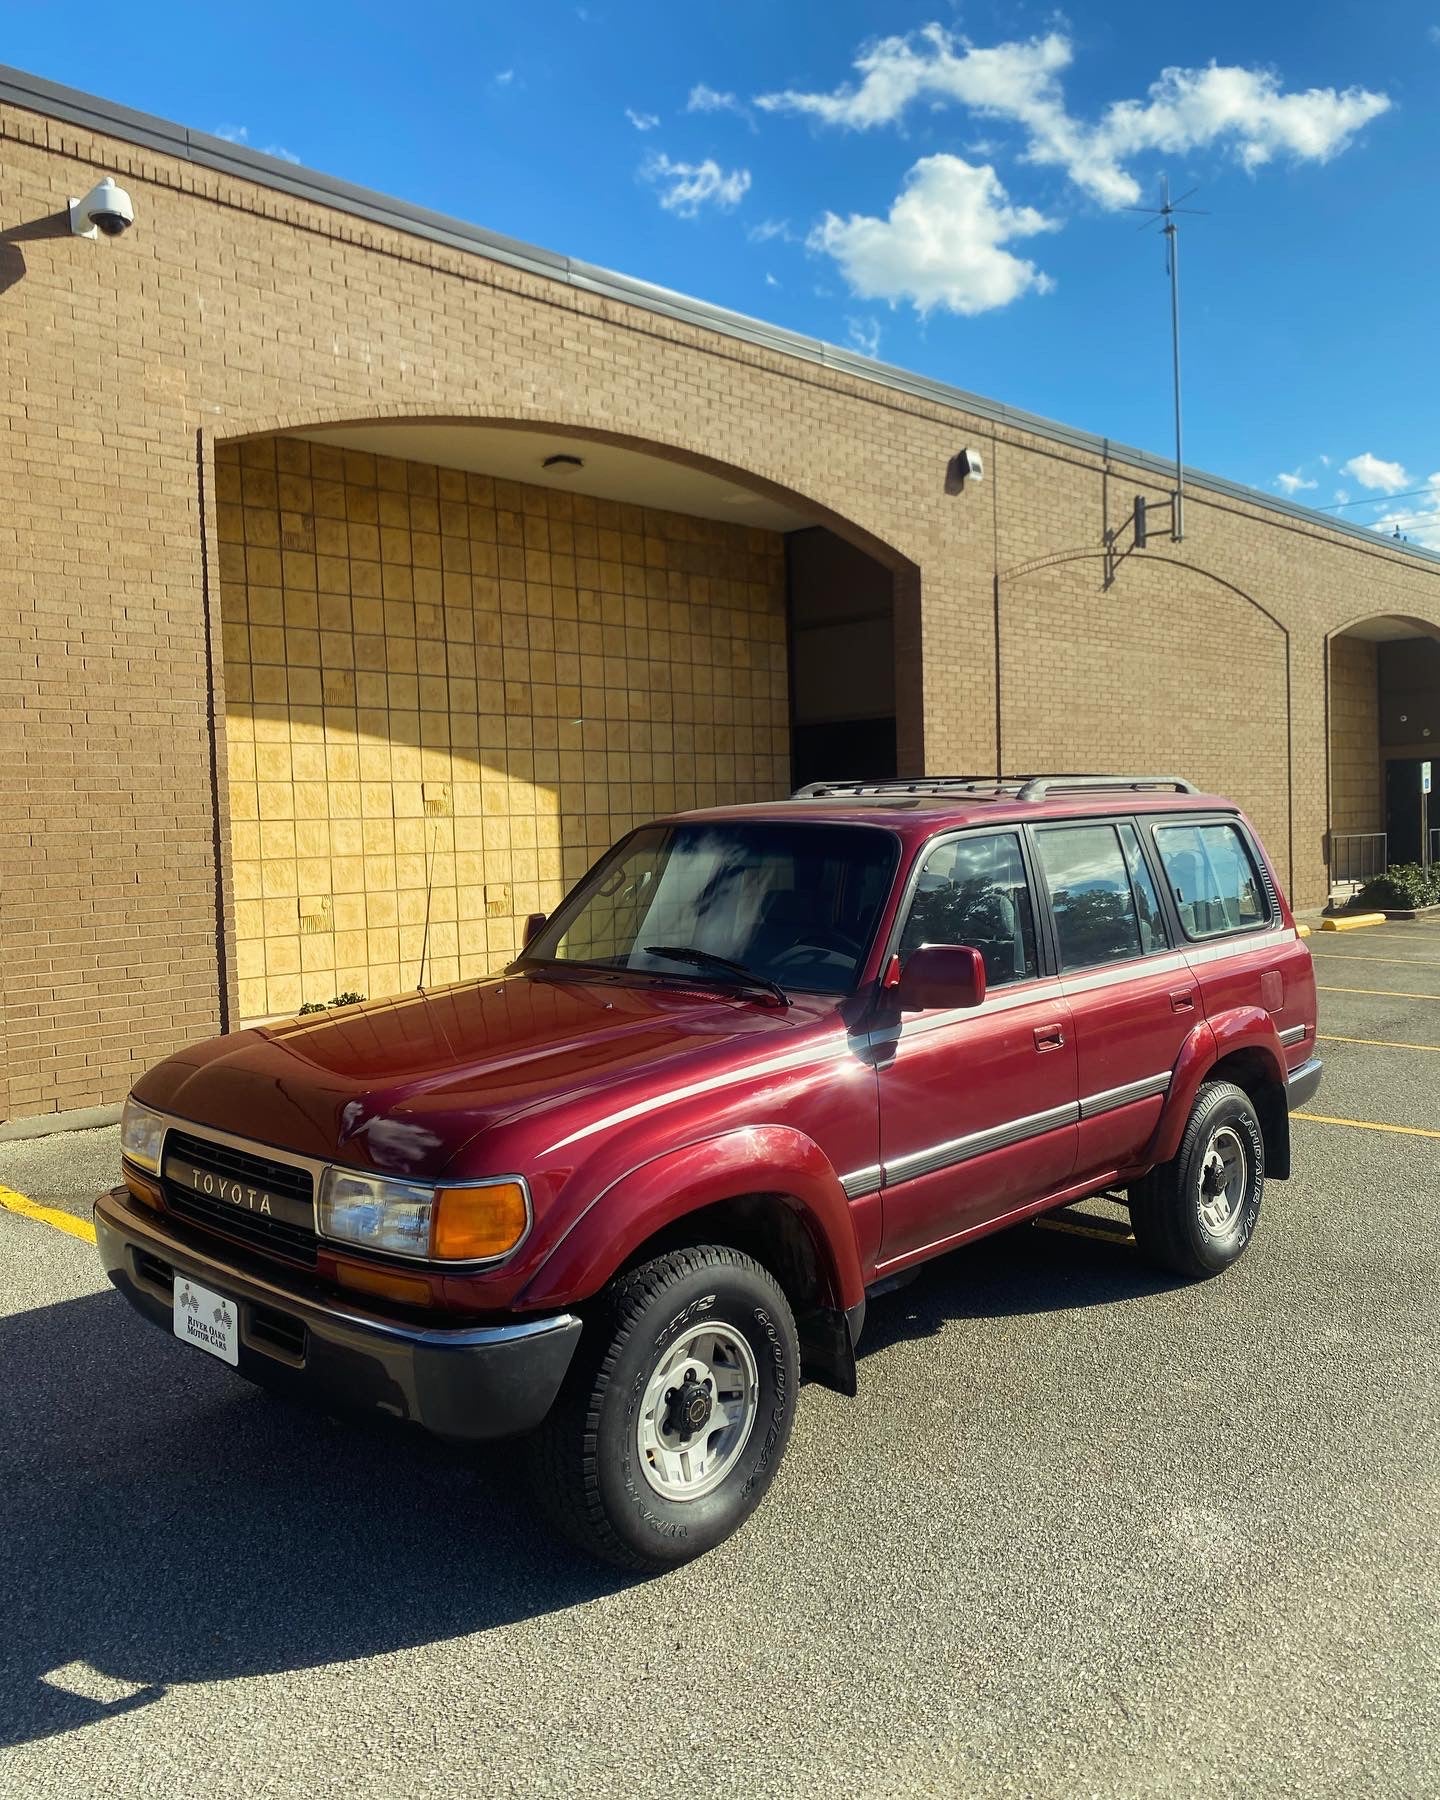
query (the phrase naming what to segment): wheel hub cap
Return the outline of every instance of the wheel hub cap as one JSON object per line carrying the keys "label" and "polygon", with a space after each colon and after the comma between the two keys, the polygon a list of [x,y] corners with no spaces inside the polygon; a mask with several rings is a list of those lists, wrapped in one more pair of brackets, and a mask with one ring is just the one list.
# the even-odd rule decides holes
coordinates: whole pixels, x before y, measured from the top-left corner
{"label": "wheel hub cap", "polygon": [[705,1425],[713,1410],[713,1402],[710,1392],[698,1379],[687,1379],[682,1388],[666,1390],[667,1407],[663,1429],[679,1437],[682,1442],[686,1442]]}

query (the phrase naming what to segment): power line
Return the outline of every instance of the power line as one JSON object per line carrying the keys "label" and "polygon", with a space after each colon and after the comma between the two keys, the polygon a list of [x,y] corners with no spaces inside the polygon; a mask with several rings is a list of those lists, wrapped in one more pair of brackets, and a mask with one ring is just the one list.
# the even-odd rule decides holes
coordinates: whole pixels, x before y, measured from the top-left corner
{"label": "power line", "polygon": [[1368,505],[1379,505],[1388,504],[1398,499],[1414,497],[1437,491],[1433,483],[1425,486],[1392,494],[1385,494],[1318,507],[1311,508],[1320,512]]}

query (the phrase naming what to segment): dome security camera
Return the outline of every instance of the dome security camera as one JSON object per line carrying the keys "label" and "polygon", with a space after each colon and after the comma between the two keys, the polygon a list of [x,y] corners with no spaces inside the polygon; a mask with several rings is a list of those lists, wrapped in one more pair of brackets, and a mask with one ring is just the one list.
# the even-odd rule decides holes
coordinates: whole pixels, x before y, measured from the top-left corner
{"label": "dome security camera", "polygon": [[109,176],[100,181],[83,199],[71,198],[69,204],[71,229],[77,235],[93,239],[102,234],[108,237],[119,237],[134,223],[134,207],[129,195]]}

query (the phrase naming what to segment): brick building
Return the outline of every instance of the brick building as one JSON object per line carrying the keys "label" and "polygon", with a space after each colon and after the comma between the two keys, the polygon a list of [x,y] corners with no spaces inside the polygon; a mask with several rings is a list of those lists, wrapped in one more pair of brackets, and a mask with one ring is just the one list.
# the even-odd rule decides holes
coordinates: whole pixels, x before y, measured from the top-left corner
{"label": "brick building", "polygon": [[[355,988],[375,996],[416,986],[461,978],[504,964],[525,913],[547,908],[619,831],[661,809],[783,793],[794,775],[1137,766],[1174,770],[1238,797],[1257,818],[1299,905],[1323,900],[1341,834],[1419,831],[1409,789],[1440,720],[1440,560],[1214,477],[1189,475],[1183,542],[1164,529],[1172,480],[1159,460],[812,341],[520,245],[18,73],[0,70],[0,330],[5,364],[0,533],[0,1119],[114,1104],[140,1068],[185,1041]],[[110,242],[71,235],[67,201],[109,173],[134,197],[135,229]],[[1135,496],[1152,503],[1149,546],[1133,543]],[[983,456],[984,481],[957,478],[960,449]]]}

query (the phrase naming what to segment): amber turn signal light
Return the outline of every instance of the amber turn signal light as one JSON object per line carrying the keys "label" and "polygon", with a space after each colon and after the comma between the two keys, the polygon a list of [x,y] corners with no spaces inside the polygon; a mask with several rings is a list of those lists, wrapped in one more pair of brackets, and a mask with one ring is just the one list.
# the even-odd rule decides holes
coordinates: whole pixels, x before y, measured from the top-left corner
{"label": "amber turn signal light", "polygon": [[434,1302],[429,1285],[423,1278],[341,1261],[336,1265],[335,1276],[339,1283],[354,1290],[416,1306],[428,1306]]}
{"label": "amber turn signal light", "polygon": [[512,1181],[461,1187],[441,1187],[436,1191],[433,1218],[432,1254],[436,1259],[455,1261],[490,1259],[507,1253],[521,1240],[529,1223],[526,1191],[521,1183]]}
{"label": "amber turn signal light", "polygon": [[142,1205],[157,1211],[162,1208],[162,1194],[158,1183],[147,1178],[127,1163],[123,1168],[124,1183],[131,1196]]}

